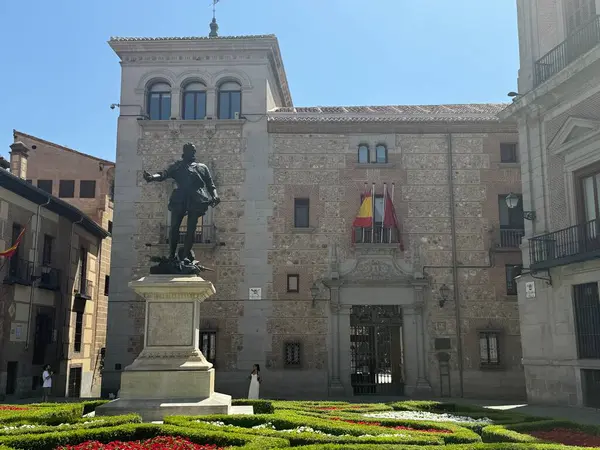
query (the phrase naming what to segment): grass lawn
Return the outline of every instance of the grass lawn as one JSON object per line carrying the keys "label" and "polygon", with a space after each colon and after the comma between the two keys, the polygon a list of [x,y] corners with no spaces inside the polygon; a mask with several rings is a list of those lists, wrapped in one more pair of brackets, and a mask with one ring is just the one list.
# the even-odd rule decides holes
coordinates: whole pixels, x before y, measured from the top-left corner
{"label": "grass lawn", "polygon": [[370,449],[439,449],[443,447],[456,450],[479,449],[495,449],[500,450],[600,448],[600,426],[581,425],[568,421],[543,418],[465,405],[424,401],[412,401],[372,404],[355,404],[340,402],[298,402],[237,400],[233,404],[254,406],[255,415],[175,416],[167,417],[164,424],[143,424],[137,415],[110,417],[83,417],[103,402],[90,402],[63,404],[0,405],[0,450],[97,450],[138,449],[215,450],[229,448],[260,450],[292,447],[305,450]]}

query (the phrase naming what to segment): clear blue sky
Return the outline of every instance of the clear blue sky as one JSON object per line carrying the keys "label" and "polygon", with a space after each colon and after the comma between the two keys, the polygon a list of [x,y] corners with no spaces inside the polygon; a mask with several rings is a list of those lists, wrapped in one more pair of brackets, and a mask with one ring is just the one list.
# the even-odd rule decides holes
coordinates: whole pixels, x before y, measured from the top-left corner
{"label": "clear blue sky", "polygon": [[[278,36],[295,106],[394,104],[428,104],[508,101],[506,93],[517,88],[518,50],[515,0],[220,0],[217,14],[221,35],[274,34]],[[0,80],[3,92],[0,110],[0,155],[7,157],[14,129],[113,161],[115,153],[117,110],[111,110],[108,105],[119,100],[120,67],[116,56],[106,43],[110,36],[180,36],[207,35],[211,18],[211,0],[111,0],[93,1],[71,0],[0,0],[0,39],[2,43],[3,63]]]}

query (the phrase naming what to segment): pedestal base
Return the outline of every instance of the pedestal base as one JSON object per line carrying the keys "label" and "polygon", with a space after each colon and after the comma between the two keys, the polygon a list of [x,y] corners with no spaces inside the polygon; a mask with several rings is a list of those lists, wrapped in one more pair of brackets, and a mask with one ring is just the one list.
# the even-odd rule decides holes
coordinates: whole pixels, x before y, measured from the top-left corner
{"label": "pedestal base", "polygon": [[165,416],[182,415],[191,416],[221,414],[229,414],[231,411],[231,396],[214,392],[210,397],[202,400],[184,399],[177,401],[162,399],[118,399],[98,407],[96,410],[96,416],[111,416],[129,414],[139,414],[144,422],[163,421]]}

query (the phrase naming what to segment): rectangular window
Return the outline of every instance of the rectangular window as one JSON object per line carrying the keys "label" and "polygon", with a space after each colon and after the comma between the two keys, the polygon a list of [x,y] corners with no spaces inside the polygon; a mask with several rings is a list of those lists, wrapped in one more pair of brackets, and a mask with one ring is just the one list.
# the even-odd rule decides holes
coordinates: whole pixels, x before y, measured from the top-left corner
{"label": "rectangular window", "polygon": [[599,291],[597,282],[573,285],[573,297],[576,335],[578,354],[579,359],[600,359],[600,302]]}
{"label": "rectangular window", "polygon": [[376,148],[376,163],[380,164],[384,164],[387,163],[387,148],[383,145],[378,145]]}
{"label": "rectangular window", "polygon": [[498,333],[494,332],[479,332],[480,350],[480,362],[482,366],[492,366],[499,365],[500,361],[499,356],[499,350]]}
{"label": "rectangular window", "polygon": [[514,163],[518,162],[517,145],[516,143],[500,143],[500,154],[502,163]]}
{"label": "rectangular window", "polygon": [[207,102],[206,92],[198,92],[186,92],[184,96],[183,115],[183,120],[203,120],[206,116],[206,100]]}
{"label": "rectangular window", "polygon": [[360,145],[358,149],[358,163],[360,164],[364,164],[369,163],[369,150],[368,146],[364,145]]}
{"label": "rectangular window", "polygon": [[505,265],[506,283],[506,295],[517,295],[517,284],[515,278],[520,272],[522,268],[522,265]]}
{"label": "rectangular window", "polygon": [[583,392],[583,398],[584,406],[597,409],[600,409],[600,370],[588,369],[582,369],[581,373]]}
{"label": "rectangular window", "polygon": [[108,232],[112,234],[113,227],[113,223],[112,221],[108,221],[107,230]]}
{"label": "rectangular window", "polygon": [[46,234],[44,236],[43,246],[42,263],[42,264],[46,266],[50,265],[52,261],[53,243],[54,239],[53,237]]}
{"label": "rectangular window", "polygon": [[567,35],[571,34],[589,22],[596,14],[596,0],[567,0],[564,2],[565,8],[565,13],[567,29]]}
{"label": "rectangular window", "polygon": [[45,361],[47,347],[52,344],[52,320],[50,316],[39,312],[36,317],[35,326],[35,331],[33,353],[32,364],[37,365],[42,365]]}
{"label": "rectangular window", "polygon": [[104,294],[106,296],[110,295],[109,294],[110,276],[108,275],[105,276]]}
{"label": "rectangular window", "polygon": [[75,181],[73,180],[60,180],[59,183],[59,197],[62,198],[74,198]]}
{"label": "rectangular window", "polygon": [[79,197],[82,198],[95,198],[96,194],[96,181],[94,180],[81,180],[80,183],[80,190]]}
{"label": "rectangular window", "polygon": [[294,228],[309,228],[309,199],[305,198],[295,198],[294,201]]}
{"label": "rectangular window", "polygon": [[506,201],[507,194],[498,195],[499,220],[501,229],[524,230],[524,219],[522,195],[516,194],[518,198],[518,205],[514,208],[509,208]]}
{"label": "rectangular window", "polygon": [[37,186],[38,188],[43,190],[50,194],[52,194],[53,185],[53,181],[51,180],[38,180],[37,182]]}
{"label": "rectangular window", "polygon": [[284,348],[285,355],[284,356],[284,363],[285,367],[299,367],[301,364],[301,344],[297,342],[292,342],[290,343],[285,343]]}
{"label": "rectangular window", "polygon": [[383,223],[384,211],[384,199],[382,195],[377,195],[375,196],[374,207],[374,217],[375,225],[380,227]]}
{"label": "rectangular window", "polygon": [[216,353],[216,331],[200,331],[200,339],[199,346],[202,353],[209,362],[215,365]]}
{"label": "rectangular window", "polygon": [[578,194],[579,217],[581,222],[588,222],[600,218],[600,166],[595,166],[585,169],[576,175],[579,181]]}
{"label": "rectangular window", "polygon": [[294,293],[298,293],[299,291],[299,275],[295,274],[288,274],[287,277],[287,292]]}
{"label": "rectangular window", "polygon": [[167,92],[152,92],[149,97],[149,105],[148,109],[150,118],[150,120],[169,120],[171,111],[171,94]]}
{"label": "rectangular window", "polygon": [[234,119],[237,112],[238,116],[241,114],[241,91],[220,91],[219,94],[219,119]]}
{"label": "rectangular window", "polygon": [[83,332],[83,325],[84,315],[83,311],[76,311],[75,322],[74,345],[74,351],[78,353],[81,352]]}
{"label": "rectangular window", "polygon": [[88,293],[86,288],[87,286],[87,262],[88,256],[87,249],[81,246],[80,251],[80,274],[79,272],[80,280],[80,293],[85,295],[89,295],[92,293]]}

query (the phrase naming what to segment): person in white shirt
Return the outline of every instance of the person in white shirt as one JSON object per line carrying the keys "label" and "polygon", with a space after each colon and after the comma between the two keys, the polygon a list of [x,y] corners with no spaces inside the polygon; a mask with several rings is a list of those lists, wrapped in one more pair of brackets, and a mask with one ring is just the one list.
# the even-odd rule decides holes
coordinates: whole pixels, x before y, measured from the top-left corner
{"label": "person in white shirt", "polygon": [[52,383],[52,377],[53,373],[49,364],[44,369],[42,376],[43,388],[43,402],[47,402],[50,394],[51,393]]}

